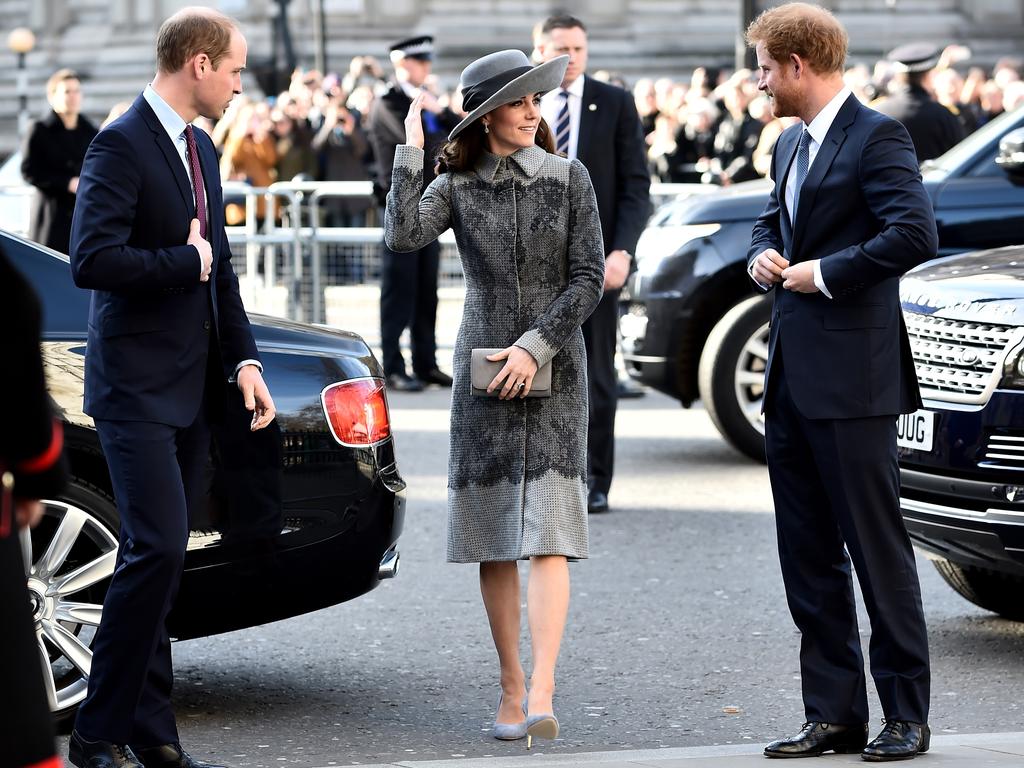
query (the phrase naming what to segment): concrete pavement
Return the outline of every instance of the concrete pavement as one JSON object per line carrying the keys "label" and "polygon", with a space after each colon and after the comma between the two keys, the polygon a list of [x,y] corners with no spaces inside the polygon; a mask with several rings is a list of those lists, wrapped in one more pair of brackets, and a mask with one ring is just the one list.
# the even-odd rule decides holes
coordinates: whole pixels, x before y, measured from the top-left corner
{"label": "concrete pavement", "polygon": [[[504,757],[426,761],[406,761],[361,766],[361,768],[519,768],[581,768],[586,765],[604,768],[763,768],[781,765],[777,761],[768,762],[761,752],[760,744],[579,753],[545,756],[542,742],[527,754],[524,741],[523,757]],[[1024,732],[1008,733],[951,735],[947,734],[933,736],[930,751],[916,759],[914,765],[923,768],[983,768],[987,766],[1024,766]],[[801,767],[870,765],[856,755],[835,755],[831,753],[812,762],[801,762]]]}

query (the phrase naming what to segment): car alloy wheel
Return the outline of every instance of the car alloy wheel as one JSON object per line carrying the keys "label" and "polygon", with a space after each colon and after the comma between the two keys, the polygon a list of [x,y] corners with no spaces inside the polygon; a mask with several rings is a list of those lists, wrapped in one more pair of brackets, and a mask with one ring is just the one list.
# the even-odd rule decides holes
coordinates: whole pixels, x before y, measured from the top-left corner
{"label": "car alloy wheel", "polygon": [[764,439],[765,429],[762,411],[765,372],[767,365],[771,299],[759,295],[741,301],[730,309],[713,328],[702,351],[698,372],[698,383],[702,401],[715,426],[730,443],[744,454],[759,461],[765,461]]}
{"label": "car alloy wheel", "polygon": [[749,423],[762,437],[765,433],[765,424],[763,411],[764,387],[768,356],[769,323],[765,322],[748,337],[735,364],[734,384],[736,400],[741,404],[743,413]]}
{"label": "car alloy wheel", "polygon": [[[118,546],[117,537],[96,513],[82,504],[67,500],[46,500],[44,518],[32,533],[32,563],[26,568],[29,597],[51,710],[58,716],[64,716],[74,711],[86,695],[92,659],[91,646],[102,616],[102,600],[109,579],[114,571]],[[74,487],[68,498],[94,496],[101,502],[107,501],[90,490]]]}

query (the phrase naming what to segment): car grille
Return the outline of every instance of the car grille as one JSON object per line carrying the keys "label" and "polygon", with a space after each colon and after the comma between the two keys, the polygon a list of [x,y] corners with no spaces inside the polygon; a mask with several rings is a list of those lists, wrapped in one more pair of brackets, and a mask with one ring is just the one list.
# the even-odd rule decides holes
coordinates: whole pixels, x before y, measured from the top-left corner
{"label": "car grille", "polygon": [[1001,378],[1003,364],[1010,349],[1021,339],[1022,328],[1011,326],[950,320],[911,312],[904,313],[922,396],[927,399],[967,404],[984,405]]}
{"label": "car grille", "polygon": [[978,466],[990,469],[1003,469],[1024,470],[1024,435],[1003,433],[989,435],[982,457],[978,461]]}

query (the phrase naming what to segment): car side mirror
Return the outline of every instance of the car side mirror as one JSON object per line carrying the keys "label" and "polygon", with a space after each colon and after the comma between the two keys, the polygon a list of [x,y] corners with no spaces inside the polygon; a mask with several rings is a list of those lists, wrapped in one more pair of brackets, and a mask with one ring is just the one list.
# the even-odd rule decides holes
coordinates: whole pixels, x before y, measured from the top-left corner
{"label": "car side mirror", "polygon": [[999,149],[995,162],[1000,167],[1009,175],[1019,177],[1024,176],[1024,128],[1019,128],[1005,134],[1000,140]]}

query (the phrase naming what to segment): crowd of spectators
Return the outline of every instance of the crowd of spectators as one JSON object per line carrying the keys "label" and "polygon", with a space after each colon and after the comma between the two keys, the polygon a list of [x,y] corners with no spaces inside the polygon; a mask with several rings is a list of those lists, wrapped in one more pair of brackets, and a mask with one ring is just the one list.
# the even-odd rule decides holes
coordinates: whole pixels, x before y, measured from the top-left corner
{"label": "crowd of spectators", "polygon": [[[730,71],[697,68],[688,82],[669,79],[640,79],[632,88],[647,139],[649,164],[653,180],[664,182],[699,182],[726,185],[767,175],[771,152],[778,135],[796,118],[773,118],[768,98],[757,89],[757,73],[749,70]],[[1021,79],[1022,60],[1008,57],[998,61],[991,71],[969,65],[970,51],[962,46],[948,46],[925,82],[935,100],[947,107],[961,122],[968,134],[996,116],[1024,104],[1024,83]],[[852,65],[845,74],[846,83],[862,102],[871,105],[884,98],[899,83],[898,68],[884,58],[871,67],[863,63]]]}
{"label": "crowd of spectators", "polygon": [[[291,180],[372,181],[377,171],[367,133],[367,120],[374,101],[386,87],[390,73],[372,56],[357,56],[343,74],[296,69],[286,92],[264,98],[244,94],[234,100],[223,120],[206,126],[220,153],[223,180],[244,180],[256,186]],[[766,176],[775,139],[794,118],[773,119],[768,98],[758,90],[756,71],[698,67],[688,79],[643,78],[631,85],[613,73],[599,70],[594,77],[632,90],[645,135],[651,177],[654,182],[728,184]],[[989,70],[970,64],[970,50],[955,44],[946,48],[926,83],[934,98],[956,115],[968,134],[999,114],[1024,104],[1021,59],[1006,57]],[[853,92],[867,105],[884,97],[897,79],[892,63],[883,59],[872,65],[857,63],[847,70],[845,80]],[[358,226],[376,224],[374,202],[369,198],[338,198],[325,201],[323,225]],[[426,83],[442,105],[461,113],[459,89],[447,90],[435,74]],[[229,205],[228,222],[236,225],[244,220],[243,205]]]}

